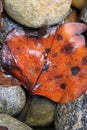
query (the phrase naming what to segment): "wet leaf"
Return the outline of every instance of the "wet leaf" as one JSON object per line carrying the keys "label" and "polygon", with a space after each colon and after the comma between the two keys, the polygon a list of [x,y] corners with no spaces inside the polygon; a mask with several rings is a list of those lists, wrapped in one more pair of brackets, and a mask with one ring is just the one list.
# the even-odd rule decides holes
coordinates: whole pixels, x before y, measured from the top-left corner
{"label": "wet leaf", "polygon": [[79,23],[71,23],[63,24],[58,27],[55,33],[48,35],[41,38],[31,38],[27,37],[25,33],[23,31],[14,29],[8,35],[6,39],[6,42],[3,47],[1,53],[1,63],[4,70],[10,74],[11,74],[17,78],[28,90],[32,92],[32,94],[36,94],[44,96],[51,99],[51,100],[62,103],[66,103],[72,101],[77,98],[83,93],[87,90],[87,50],[84,36],[80,34],[86,30],[87,30],[87,26],[85,24]]}

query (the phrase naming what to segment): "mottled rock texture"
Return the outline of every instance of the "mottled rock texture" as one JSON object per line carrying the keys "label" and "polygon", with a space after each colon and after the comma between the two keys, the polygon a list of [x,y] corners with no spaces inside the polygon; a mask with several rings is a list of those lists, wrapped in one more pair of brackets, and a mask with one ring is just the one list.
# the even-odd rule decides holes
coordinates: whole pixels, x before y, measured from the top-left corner
{"label": "mottled rock texture", "polygon": [[87,23],[87,3],[86,5],[82,10],[80,15],[80,19],[84,22]]}
{"label": "mottled rock texture", "polygon": [[66,17],[70,8],[71,2],[73,0],[3,0],[4,2],[4,6],[6,11],[8,15],[18,22],[26,26],[31,27],[37,28],[45,25],[53,25],[59,22],[65,18],[65,15]]}
{"label": "mottled rock texture", "polygon": [[53,122],[54,118],[54,114],[56,106],[57,105],[53,102],[43,97],[37,96],[33,96],[32,99],[29,109],[27,115],[25,119],[25,123],[30,126],[34,126],[35,127],[40,126],[40,127],[44,126],[44,127],[49,125]]}
{"label": "mottled rock texture", "polygon": [[87,92],[80,97],[74,101],[70,103],[64,104],[59,104],[58,103],[56,112],[55,117],[55,126],[56,130],[87,130]]}
{"label": "mottled rock texture", "polygon": [[24,107],[25,106],[26,98],[24,90],[19,86],[11,86],[7,88],[4,87],[0,85],[0,113],[4,113],[14,116],[18,114]]}
{"label": "mottled rock texture", "polygon": [[[14,118],[10,116],[4,114],[0,114],[0,126],[4,126],[5,127],[9,129],[7,130],[34,130],[32,129],[28,126]],[[7,129],[2,129],[5,130]],[[1,130],[1,129],[0,128],[0,130]]]}

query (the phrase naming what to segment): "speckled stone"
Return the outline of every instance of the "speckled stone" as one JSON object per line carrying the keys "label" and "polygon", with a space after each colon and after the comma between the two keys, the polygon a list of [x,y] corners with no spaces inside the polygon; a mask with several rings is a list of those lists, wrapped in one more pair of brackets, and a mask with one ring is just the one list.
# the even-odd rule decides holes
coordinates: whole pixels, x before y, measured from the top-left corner
{"label": "speckled stone", "polygon": [[85,9],[82,9],[80,16],[80,18],[83,22],[87,23],[87,5],[83,8]]}
{"label": "speckled stone", "polygon": [[37,96],[33,96],[32,99],[31,104],[28,111],[27,115],[24,122],[28,125],[34,127],[40,126],[40,127],[44,126],[44,127],[49,125],[53,122],[54,118],[54,113],[56,108],[56,104],[53,102],[43,97]]}
{"label": "speckled stone", "polygon": [[0,102],[0,113],[4,113],[5,109],[5,108],[1,101]]}
{"label": "speckled stone", "polygon": [[8,130],[33,130],[33,129],[23,123],[12,117],[4,114],[0,114],[0,126],[3,126],[8,128]]}
{"label": "speckled stone", "polygon": [[59,104],[58,103],[56,112],[55,117],[55,126],[56,130],[87,130],[87,92],[80,97],[74,101],[70,103],[64,104]]}
{"label": "speckled stone", "polygon": [[6,11],[8,15],[18,22],[24,25],[29,27],[33,27],[37,28],[42,26],[45,25],[53,25],[59,22],[64,19],[67,15],[70,8],[71,2],[73,0],[3,0],[4,2],[4,6]]}
{"label": "speckled stone", "polygon": [[3,20],[2,24],[3,22],[2,27],[4,31],[0,31],[0,43],[4,43],[4,39],[5,40],[7,35],[9,32],[10,31],[14,28],[16,28],[20,30],[23,29],[23,25],[22,27],[21,25],[17,23],[13,20],[4,12],[2,18],[2,22]]}
{"label": "speckled stone", "polygon": [[0,85],[0,103],[1,101],[0,106],[1,104],[0,110],[2,114],[3,112],[10,115],[14,115],[13,116],[18,114],[24,107],[25,106],[26,98],[24,90],[19,86],[11,86],[7,88],[4,87]]}

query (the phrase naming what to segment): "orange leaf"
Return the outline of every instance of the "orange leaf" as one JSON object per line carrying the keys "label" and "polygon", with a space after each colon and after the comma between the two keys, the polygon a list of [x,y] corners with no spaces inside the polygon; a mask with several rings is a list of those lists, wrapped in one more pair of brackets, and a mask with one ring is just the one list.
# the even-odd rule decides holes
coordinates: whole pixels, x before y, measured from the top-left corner
{"label": "orange leaf", "polygon": [[9,71],[11,75],[12,74],[17,78],[18,78],[21,83],[30,90],[32,89],[38,78],[41,72],[41,70],[43,66],[47,56],[48,46],[50,46],[50,42],[52,38],[53,40],[53,35],[49,38],[42,38],[38,39],[34,38],[32,39],[27,37],[23,31],[14,29],[9,34],[6,39],[6,43],[8,43],[4,45],[2,51],[2,65],[6,71]]}
{"label": "orange leaf", "polygon": [[54,40],[53,45],[49,54],[47,62],[48,62],[48,67],[47,71],[43,71],[43,72],[39,79],[36,87],[33,91],[34,94],[37,94],[45,96],[57,102],[66,103],[71,101],[75,99],[81,95],[81,94],[87,90],[87,50],[85,43],[85,39],[84,38],[80,33],[86,29],[86,27],[84,24],[72,23],[68,23],[70,24],[65,24],[60,26],[58,29],[56,36]]}
{"label": "orange leaf", "polygon": [[39,38],[31,38],[27,37],[23,31],[18,30],[14,29],[13,31],[9,33],[6,39],[6,43],[3,47],[1,53],[1,62],[3,69],[13,75],[28,89],[34,94],[36,94],[44,96],[51,99],[51,100],[62,103],[66,103],[72,101],[77,98],[83,93],[87,90],[87,78],[86,80],[87,74],[87,49],[85,44],[85,40],[83,36],[80,34],[83,32],[87,29],[87,25],[80,23],[66,23],[68,24],[63,24],[59,26],[55,33],[56,34],[50,34],[50,36]]}

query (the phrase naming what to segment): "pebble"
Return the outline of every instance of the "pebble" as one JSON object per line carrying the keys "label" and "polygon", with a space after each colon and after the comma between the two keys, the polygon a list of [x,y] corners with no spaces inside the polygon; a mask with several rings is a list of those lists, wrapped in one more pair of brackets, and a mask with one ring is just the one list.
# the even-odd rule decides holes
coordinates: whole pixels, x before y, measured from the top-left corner
{"label": "pebble", "polygon": [[20,111],[24,108],[26,100],[26,98],[24,90],[19,86],[11,86],[7,88],[6,88],[1,85],[0,86],[0,112],[2,113],[6,113],[6,114],[14,116],[20,113]]}
{"label": "pebble", "polygon": [[87,3],[86,5],[82,10],[80,16],[80,20],[86,23],[87,23]]}
{"label": "pebble", "polygon": [[0,33],[0,43],[4,43],[7,35],[8,35],[9,31],[10,31],[14,28],[16,28],[20,30],[23,30],[23,27],[19,24],[17,23],[13,20],[4,12],[3,11],[2,20],[2,24],[3,22],[2,27],[3,31],[1,32]]}
{"label": "pebble", "polygon": [[87,0],[72,0],[72,6],[73,6],[78,9],[80,10],[84,7],[87,2]]}
{"label": "pebble", "polygon": [[9,16],[13,18],[13,19],[19,23],[28,27],[31,27],[36,28],[41,27],[47,25],[52,25],[56,24],[64,19],[67,15],[69,11],[71,4],[72,0],[43,0],[44,1],[40,0],[26,0],[28,1],[22,0],[3,0],[4,2],[4,6],[5,10]]}
{"label": "pebble", "polygon": [[32,99],[31,104],[30,104],[28,112],[24,122],[28,125],[34,127],[38,127],[38,126],[42,127],[43,125],[43,127],[48,126],[53,122],[54,118],[54,114],[56,107],[56,103],[55,103],[50,100],[40,96],[33,96]]}
{"label": "pebble", "polygon": [[87,130],[87,92],[80,97],[74,101],[70,103],[64,104],[59,104],[57,105],[57,109],[55,115],[55,126],[56,130]]}
{"label": "pebble", "polygon": [[4,113],[5,109],[5,106],[3,105],[1,101],[0,102],[0,113]]}
{"label": "pebble", "polygon": [[[4,114],[0,114],[0,125],[3,128],[2,130],[34,130],[31,128],[30,127],[19,121],[18,120],[10,116]],[[1,129],[0,129],[1,130]]]}

